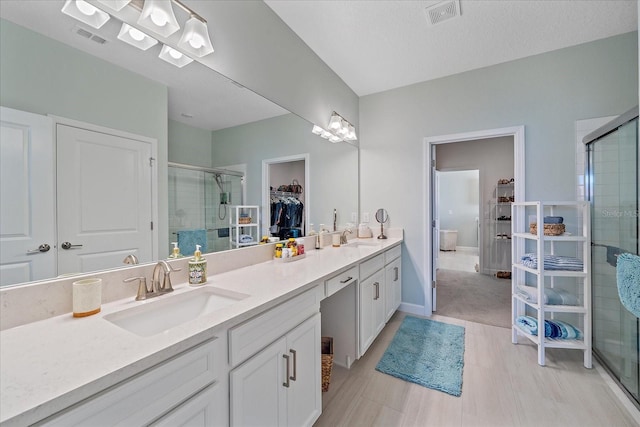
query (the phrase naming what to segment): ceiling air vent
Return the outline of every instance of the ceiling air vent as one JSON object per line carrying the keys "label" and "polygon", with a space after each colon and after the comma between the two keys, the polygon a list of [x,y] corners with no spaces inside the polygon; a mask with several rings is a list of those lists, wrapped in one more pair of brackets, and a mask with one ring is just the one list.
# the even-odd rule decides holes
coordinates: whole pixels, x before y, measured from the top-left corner
{"label": "ceiling air vent", "polygon": [[425,13],[430,24],[434,25],[453,18],[459,16],[460,16],[460,4],[459,0],[449,0],[440,2],[433,5],[425,8]]}
{"label": "ceiling air vent", "polygon": [[78,26],[74,26],[72,29],[72,32],[82,37],[93,41],[99,44],[104,44],[108,41],[107,40],[98,35]]}

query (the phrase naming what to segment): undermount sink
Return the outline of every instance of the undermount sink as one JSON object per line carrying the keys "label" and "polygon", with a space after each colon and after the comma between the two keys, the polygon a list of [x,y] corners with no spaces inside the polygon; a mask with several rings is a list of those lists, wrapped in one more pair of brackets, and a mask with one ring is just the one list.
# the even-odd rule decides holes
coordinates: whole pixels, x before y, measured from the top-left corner
{"label": "undermount sink", "polygon": [[169,294],[158,299],[146,301],[135,307],[109,314],[102,318],[123,329],[143,337],[151,336],[168,330],[199,317],[230,306],[239,301],[248,297],[248,295],[222,289],[209,287],[199,289],[176,295]]}
{"label": "undermount sink", "polygon": [[357,240],[359,241],[355,241],[349,242],[342,246],[347,247],[357,248],[360,247],[378,247],[381,243],[377,241],[363,241]]}

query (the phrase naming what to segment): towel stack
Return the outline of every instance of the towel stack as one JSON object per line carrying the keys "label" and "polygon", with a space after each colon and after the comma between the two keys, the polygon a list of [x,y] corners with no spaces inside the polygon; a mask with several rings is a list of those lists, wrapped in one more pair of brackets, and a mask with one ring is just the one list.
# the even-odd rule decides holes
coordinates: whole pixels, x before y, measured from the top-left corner
{"label": "towel stack", "polygon": [[[582,339],[583,336],[581,331],[572,325],[556,319],[544,321],[545,335],[546,338],[559,339]],[[536,318],[529,316],[519,316],[516,320],[516,325],[524,331],[532,335],[538,335],[538,322]]]}
{"label": "towel stack", "polygon": [[[579,305],[578,297],[565,290],[545,287],[543,294],[544,304],[551,305]],[[516,288],[516,294],[533,303],[537,303],[537,288],[534,286],[524,286],[518,285]]]}
{"label": "towel stack", "polygon": [[[552,255],[544,255],[544,270],[558,270],[579,271],[583,271],[583,262],[579,259],[573,257]],[[534,269],[538,269],[538,259],[535,253],[530,253],[522,256],[521,261],[524,266]]]}

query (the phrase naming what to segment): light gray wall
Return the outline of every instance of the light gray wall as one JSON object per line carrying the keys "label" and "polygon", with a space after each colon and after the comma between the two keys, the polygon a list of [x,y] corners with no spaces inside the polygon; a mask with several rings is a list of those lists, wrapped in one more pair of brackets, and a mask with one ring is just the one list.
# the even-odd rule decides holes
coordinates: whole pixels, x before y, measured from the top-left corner
{"label": "light gray wall", "polygon": [[457,246],[472,247],[478,247],[478,230],[476,220],[480,215],[479,170],[464,170],[462,171],[455,171],[441,172],[439,180],[440,185],[439,196],[439,217],[441,229],[457,230]]}
{"label": "light gray wall", "polygon": [[386,207],[394,224],[405,228],[405,255],[403,259],[403,302],[424,307],[425,279],[431,273],[424,259],[425,212],[427,191],[424,187],[424,137],[497,128],[525,125],[526,149],[526,197],[530,200],[575,200],[575,120],[620,114],[638,103],[638,35],[634,32],[577,46],[389,91],[362,97],[360,102],[361,192],[361,210],[371,212],[381,205]]}
{"label": "light gray wall", "polygon": [[[159,241],[165,243],[168,234],[167,199],[167,142],[168,92],[165,86],[85,53],[4,20],[0,20],[0,105],[44,115],[51,114],[154,138],[158,140],[158,175]],[[165,244],[160,244],[160,258],[167,255],[163,250]]]}
{"label": "light gray wall", "polygon": [[310,182],[306,183],[305,188],[311,199],[311,206],[304,207],[310,212],[310,223],[317,225],[321,223],[332,224],[333,209],[337,208],[339,225],[350,221],[351,212],[358,212],[358,150],[353,146],[343,143],[333,144],[311,133],[309,123],[292,114],[282,116],[245,125],[213,132],[213,167],[245,163],[247,167],[246,179],[247,195],[246,204],[262,204],[262,160],[272,159],[309,153]]}
{"label": "light gray wall", "polygon": [[202,129],[173,120],[168,120],[168,161],[203,167],[212,167],[212,132],[209,130]]}
{"label": "light gray wall", "polygon": [[319,126],[326,127],[332,111],[337,111],[358,128],[358,97],[263,1],[206,1],[184,0],[185,4],[190,5],[208,20],[211,30],[215,52],[207,61],[215,70],[290,111]]}

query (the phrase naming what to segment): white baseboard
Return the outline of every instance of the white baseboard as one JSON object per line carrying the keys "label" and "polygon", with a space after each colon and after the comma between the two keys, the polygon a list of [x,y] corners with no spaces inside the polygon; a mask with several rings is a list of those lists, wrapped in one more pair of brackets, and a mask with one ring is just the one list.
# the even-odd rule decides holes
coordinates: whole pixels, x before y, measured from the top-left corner
{"label": "white baseboard", "polygon": [[407,303],[401,303],[398,310],[406,313],[413,314],[421,316],[425,316],[425,307],[420,305],[413,304]]}

